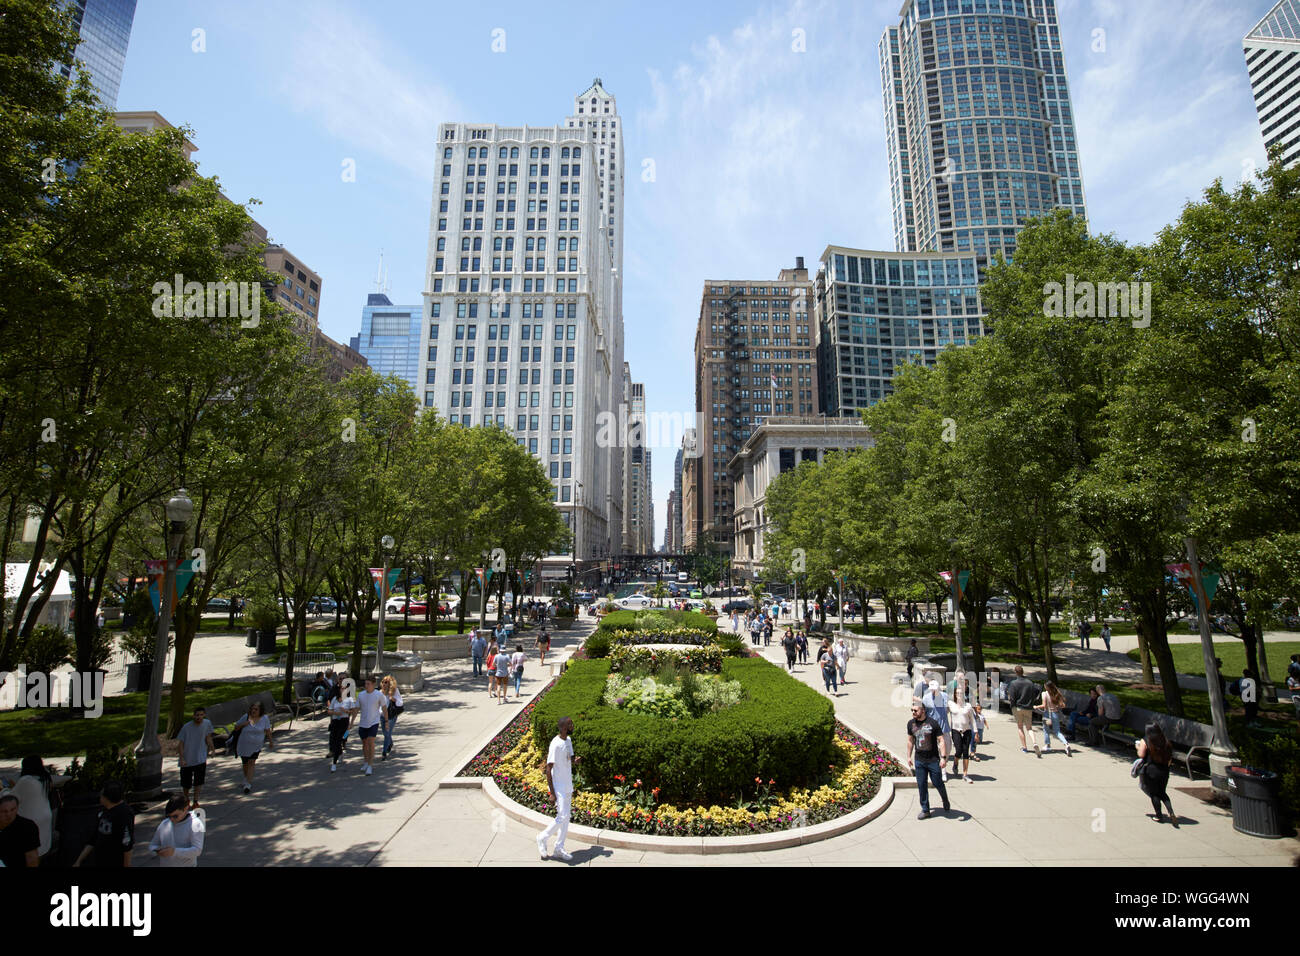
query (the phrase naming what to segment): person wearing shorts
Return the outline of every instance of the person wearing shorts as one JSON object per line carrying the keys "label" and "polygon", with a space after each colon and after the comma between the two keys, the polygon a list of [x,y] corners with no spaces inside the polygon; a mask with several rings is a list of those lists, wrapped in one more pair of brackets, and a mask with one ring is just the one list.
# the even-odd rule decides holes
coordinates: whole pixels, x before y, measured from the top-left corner
{"label": "person wearing shorts", "polygon": [[245,783],[243,791],[246,795],[251,793],[255,764],[264,745],[268,750],[273,749],[272,730],[269,717],[262,713],[260,703],[255,702],[250,705],[248,713],[237,720],[236,728],[242,728],[237,744],[237,754],[241,759]]}
{"label": "person wearing shorts", "polygon": [[538,639],[537,644],[540,654],[540,663],[545,665],[545,656],[550,648],[550,638],[549,633],[543,625],[540,637]]}
{"label": "person wearing shorts", "polygon": [[494,662],[496,679],[497,691],[500,703],[507,703],[511,655],[503,648],[498,651]]}
{"label": "person wearing shorts", "polygon": [[380,728],[381,718],[388,701],[382,692],[375,689],[375,680],[373,676],[367,676],[364,682],[365,690],[357,696],[357,706],[360,712],[359,725],[359,736],[363,744],[364,774],[370,776],[373,772],[373,757],[376,738]]}
{"label": "person wearing shorts", "polygon": [[204,785],[207,758],[216,750],[213,741],[214,727],[207,718],[204,707],[196,707],[193,713],[193,719],[181,728],[177,736],[179,747],[179,764],[182,789],[188,809],[199,808],[199,789]]}
{"label": "person wearing shorts", "polygon": [[517,698],[521,697],[521,684],[526,658],[522,645],[519,644],[511,658],[511,676],[513,680]]}
{"label": "person wearing shorts", "polygon": [[1041,699],[1041,689],[1026,677],[1020,664],[1015,666],[1016,678],[1007,686],[1006,697],[1011,702],[1022,752],[1029,753],[1027,744],[1032,744],[1037,755],[1041,758],[1041,749],[1034,739],[1032,724],[1033,711]]}

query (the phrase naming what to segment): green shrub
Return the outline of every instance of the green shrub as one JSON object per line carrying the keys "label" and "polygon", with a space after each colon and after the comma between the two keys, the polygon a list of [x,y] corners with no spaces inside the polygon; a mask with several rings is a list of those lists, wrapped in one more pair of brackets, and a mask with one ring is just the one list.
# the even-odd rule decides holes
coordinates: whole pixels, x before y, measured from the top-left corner
{"label": "green shrub", "polygon": [[762,659],[727,660],[722,664],[723,679],[740,682],[745,695],[734,706],[693,719],[666,720],[607,707],[601,703],[612,662],[600,660],[571,662],[562,679],[537,703],[531,723],[535,741],[543,751],[555,734],[560,717],[571,716],[575,723],[574,740],[586,781],[596,788],[609,790],[616,774],[644,780],[647,788],[659,787],[661,801],[679,803],[728,803],[754,790],[753,778],[776,779],[781,787],[815,783],[830,762],[835,717],[830,701]]}
{"label": "green shrub", "polygon": [[597,659],[608,657],[612,642],[609,634],[598,629],[587,638],[584,643],[583,648],[588,658]]}
{"label": "green shrub", "polygon": [[[141,624],[137,624],[122,636],[120,641],[122,649],[132,657],[137,663],[146,664],[152,663],[155,659],[156,641],[156,634],[154,630],[149,630]],[[168,638],[168,648],[172,647],[174,643],[174,637],[169,631]]]}
{"label": "green shrub", "polygon": [[29,672],[51,673],[72,660],[75,653],[75,643],[72,637],[60,629],[49,625],[37,625],[22,643],[17,654],[17,659],[25,664]]}
{"label": "green shrub", "polygon": [[[664,619],[672,623],[668,626],[697,629],[711,636],[718,631],[714,620],[702,614],[668,609],[657,609],[649,611],[614,611],[602,617],[597,631],[630,630],[641,630],[652,629]],[[649,622],[650,628],[644,627],[644,622]]]}
{"label": "green shrub", "polygon": [[727,632],[720,632],[717,636],[715,642],[725,656],[730,657],[750,657],[750,652],[746,643],[738,634]]}
{"label": "green shrub", "polygon": [[612,671],[616,672],[630,669],[642,669],[653,672],[662,667],[679,668],[688,668],[699,673],[719,673],[722,668],[722,654],[717,645],[711,644],[703,647],[695,646],[684,646],[679,649],[662,649],[614,644],[609,653]]}
{"label": "green shrub", "polygon": [[93,747],[87,752],[84,763],[76,757],[65,771],[70,778],[64,790],[66,796],[80,794],[97,794],[109,780],[118,780],[129,790],[135,781],[137,766],[135,755],[129,747],[120,752],[112,744]]}
{"label": "green shrub", "polygon": [[630,646],[650,644],[671,644],[691,646],[702,646],[714,643],[716,634],[695,628],[687,628],[672,623],[668,628],[653,630],[619,629],[604,631],[614,645]]}

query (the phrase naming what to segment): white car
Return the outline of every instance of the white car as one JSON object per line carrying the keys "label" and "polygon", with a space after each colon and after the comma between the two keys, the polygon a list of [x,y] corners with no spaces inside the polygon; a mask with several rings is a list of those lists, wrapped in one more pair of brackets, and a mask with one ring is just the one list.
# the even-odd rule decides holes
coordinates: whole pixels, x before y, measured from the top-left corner
{"label": "white car", "polygon": [[648,608],[654,606],[654,600],[646,595],[641,595],[637,594],[616,600],[614,603],[618,608],[626,610],[638,610]]}

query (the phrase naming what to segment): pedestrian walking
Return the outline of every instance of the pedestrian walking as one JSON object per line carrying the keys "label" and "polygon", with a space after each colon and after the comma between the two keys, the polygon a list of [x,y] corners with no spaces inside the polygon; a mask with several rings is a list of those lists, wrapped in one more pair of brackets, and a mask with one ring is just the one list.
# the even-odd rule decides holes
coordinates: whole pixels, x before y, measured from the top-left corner
{"label": "pedestrian walking", "polygon": [[935,720],[927,714],[922,701],[913,699],[912,716],[907,725],[907,760],[909,768],[913,770],[917,782],[921,809],[917,819],[929,819],[930,807],[928,785],[932,784],[939,792],[944,810],[950,810],[950,803],[941,771],[940,757],[946,763],[948,748],[947,738]]}
{"label": "pedestrian walking", "polygon": [[205,781],[207,759],[216,751],[213,739],[214,727],[206,717],[205,707],[198,707],[193,710],[192,720],[186,723],[177,734],[179,749],[178,759],[182,791],[189,809],[200,807],[200,790]]}
{"label": "pedestrian walking", "polygon": [[966,700],[961,684],[956,687],[952,699],[947,702],[946,707],[953,748],[954,774],[958,769],[958,761],[962,762],[961,771],[963,780],[968,783],[974,783],[969,774],[970,753],[976,718],[974,706]]}
{"label": "pedestrian walking", "polygon": [[381,759],[386,759],[393,749],[393,742],[392,731],[399,716],[404,710],[403,700],[395,678],[391,675],[386,675],[381,682],[381,689],[387,703],[381,716],[381,722],[384,739],[384,744]]}
{"label": "pedestrian walking", "polygon": [[506,703],[508,698],[508,688],[511,671],[511,654],[503,647],[498,650],[495,659],[495,669],[498,699],[500,704]]}
{"label": "pedestrian walking", "polygon": [[79,867],[89,859],[94,868],[128,868],[131,864],[131,854],[134,844],[134,814],[130,806],[124,802],[124,785],[118,779],[105,782],[100,795],[100,809],[94,838],[82,850],[73,867]]}
{"label": "pedestrian walking", "polygon": [[356,714],[356,700],[344,696],[342,683],[336,683],[331,689],[331,697],[327,705],[327,711],[330,717],[328,730],[329,736],[330,773],[337,772],[339,761],[343,752],[345,740],[352,721]]}
{"label": "pedestrian walking", "polygon": [[50,800],[52,778],[39,755],[28,755],[22,759],[19,777],[14,784],[11,792],[19,801],[19,814],[36,825],[39,838],[38,856],[42,857],[50,851],[52,844],[53,812]]}
{"label": "pedestrian walking", "polygon": [[483,676],[483,668],[484,660],[487,649],[487,642],[481,633],[475,632],[470,641],[470,647],[473,665],[473,676],[478,677]]}
{"label": "pedestrian walking", "polygon": [[1172,749],[1159,725],[1155,723],[1146,725],[1144,738],[1135,742],[1137,756],[1130,773],[1139,779],[1140,788],[1151,800],[1156,822],[1163,823],[1161,804],[1168,810],[1171,822],[1175,829],[1179,828],[1178,816],[1174,813],[1167,791],[1172,755]]}
{"label": "pedestrian walking", "polygon": [[842,687],[847,684],[846,676],[847,664],[849,657],[849,650],[844,638],[840,636],[837,640],[833,648],[833,653],[838,671],[839,682]]}
{"label": "pedestrian walking", "polygon": [[1100,636],[1105,645],[1106,651],[1110,652],[1111,633],[1111,629],[1108,623],[1103,623],[1102,627],[1100,631]]}
{"label": "pedestrian walking", "polygon": [[234,730],[239,734],[236,744],[236,751],[241,760],[245,783],[243,789],[244,795],[251,793],[256,762],[264,746],[269,750],[273,749],[273,736],[270,718],[262,712],[261,703],[255,702],[250,705],[248,712],[237,720]]}
{"label": "pedestrian walking", "polygon": [[796,638],[799,655],[799,663],[805,666],[808,662],[808,641],[806,632],[803,630],[796,631]]}
{"label": "pedestrian walking", "polygon": [[978,703],[972,703],[972,707],[974,716],[970,749],[971,758],[977,762],[981,759],[976,748],[984,742],[983,736],[987,723],[982,706]]}
{"label": "pedestrian walking", "polygon": [[910,683],[913,679],[913,672],[915,660],[919,654],[919,650],[915,639],[912,639],[905,655],[907,670],[907,675]]}
{"label": "pedestrian walking", "polygon": [[515,653],[512,655],[510,663],[511,667],[511,677],[513,680],[517,699],[521,697],[521,684],[526,658],[522,645],[517,645]]}
{"label": "pedestrian walking", "polygon": [[773,620],[771,616],[767,616],[764,620],[762,630],[764,642],[764,646],[770,646],[773,633]]}
{"label": "pedestrian walking", "polygon": [[[1028,745],[1032,744],[1036,755],[1041,759],[1041,750],[1034,739],[1032,725],[1033,709],[1041,699],[1041,689],[1024,675],[1023,666],[1015,665],[1014,672],[1017,677],[1007,686],[1007,699],[1011,701],[1022,753],[1029,753]],[[1025,736],[1028,732],[1028,742]]]}
{"label": "pedestrian walking", "polygon": [[496,658],[499,650],[494,640],[488,643],[486,658],[485,661],[486,665],[487,691],[490,696],[495,696],[496,682],[495,666]]}
{"label": "pedestrian walking", "polygon": [[1067,757],[1073,756],[1070,745],[1060,729],[1060,718],[1067,706],[1065,698],[1054,682],[1047,680],[1039,705],[1043,713],[1042,723],[1044,739],[1043,749],[1051,752],[1051,739],[1054,734],[1065,745]]}
{"label": "pedestrian walking", "polygon": [[1085,619],[1079,623],[1078,630],[1080,641],[1080,645],[1081,649],[1090,649],[1090,642],[1091,626],[1090,622]]}
{"label": "pedestrian walking", "polygon": [[550,648],[550,636],[548,630],[543,626],[537,642],[540,654],[540,664],[545,665],[545,657]]}
{"label": "pedestrian walking", "polygon": [[375,680],[373,676],[367,676],[364,681],[364,691],[357,695],[357,706],[359,710],[359,734],[363,747],[364,775],[373,774],[373,755],[376,738],[380,729],[381,716],[386,708],[387,700],[383,693],[375,688]]}
{"label": "pedestrian walking", "polygon": [[792,672],[798,652],[798,642],[791,627],[787,626],[785,633],[781,641],[781,644],[786,654],[788,672]]}
{"label": "pedestrian walking", "polygon": [[164,820],[159,824],[148,848],[158,857],[160,867],[196,867],[199,855],[204,851],[205,825],[201,816],[191,812],[185,797],[173,797],[166,803]]}
{"label": "pedestrian walking", "polygon": [[[921,699],[928,716],[935,721],[946,738],[950,737],[951,733],[948,711],[948,698],[939,685],[937,680],[931,679],[924,688]],[[947,781],[946,756],[941,767],[941,776],[943,781]]]}
{"label": "pedestrian walking", "polygon": [[[541,860],[551,856],[567,862],[573,858],[564,847],[570,821],[573,793],[572,765],[582,760],[575,755],[571,736],[573,732],[573,720],[566,716],[559,719],[557,728],[558,732],[549,744],[545,771],[549,790],[556,805],[556,819],[536,838]],[[547,841],[554,833],[557,837],[553,850],[548,854]]]}
{"label": "pedestrian walking", "polygon": [[821,668],[823,679],[828,693],[833,693],[838,697],[837,669],[829,640],[825,640],[822,645],[818,655],[818,663]]}

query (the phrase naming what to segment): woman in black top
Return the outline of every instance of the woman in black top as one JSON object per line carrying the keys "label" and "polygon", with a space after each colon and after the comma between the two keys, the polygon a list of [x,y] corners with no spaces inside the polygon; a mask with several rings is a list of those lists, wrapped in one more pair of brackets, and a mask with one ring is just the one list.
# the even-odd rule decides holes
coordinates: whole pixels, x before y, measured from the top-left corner
{"label": "woman in black top", "polygon": [[1167,791],[1172,755],[1172,749],[1159,725],[1151,722],[1145,729],[1145,738],[1137,741],[1135,745],[1140,763],[1138,774],[1141,789],[1151,800],[1157,822],[1163,822],[1161,803],[1168,810],[1171,822],[1175,828],[1179,827],[1178,816],[1174,813]]}

